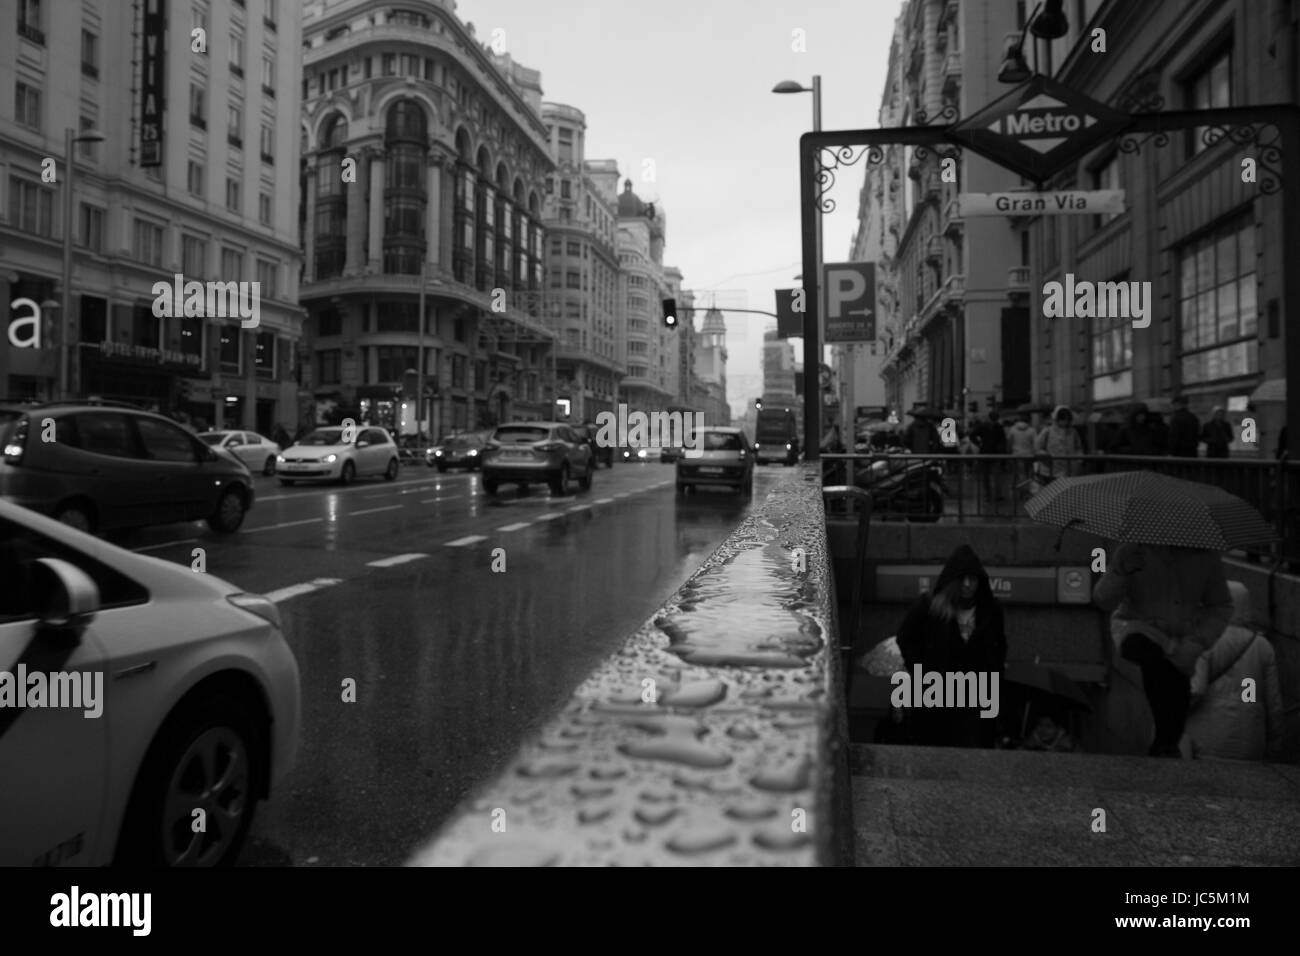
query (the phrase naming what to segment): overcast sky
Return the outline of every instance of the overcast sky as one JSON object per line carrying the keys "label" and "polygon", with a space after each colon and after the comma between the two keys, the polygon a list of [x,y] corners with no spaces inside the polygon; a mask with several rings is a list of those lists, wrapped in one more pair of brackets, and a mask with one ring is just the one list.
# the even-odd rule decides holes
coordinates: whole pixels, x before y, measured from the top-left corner
{"label": "overcast sky", "polygon": [[[812,94],[775,95],[770,88],[786,78],[810,87],[814,73],[822,76],[823,130],[876,127],[893,24],[902,0],[501,0],[459,0],[457,16],[474,24],[479,42],[491,42],[493,29],[503,28],[508,52],[522,65],[542,71],[543,99],[581,108],[587,119],[586,159],[614,158],[642,199],[660,201],[669,219],[664,263],[680,267],[687,289],[717,291],[717,305],[774,311],[774,289],[794,287],[801,268],[797,138],[812,127]],[[760,393],[762,332],[774,318],[728,313],[728,399],[736,413]],[[863,172],[861,163],[842,172],[831,194],[838,207],[823,224],[826,261],[848,260]],[[655,159],[656,183],[641,182],[644,158]],[[794,51],[796,29],[804,31],[805,52]]]}

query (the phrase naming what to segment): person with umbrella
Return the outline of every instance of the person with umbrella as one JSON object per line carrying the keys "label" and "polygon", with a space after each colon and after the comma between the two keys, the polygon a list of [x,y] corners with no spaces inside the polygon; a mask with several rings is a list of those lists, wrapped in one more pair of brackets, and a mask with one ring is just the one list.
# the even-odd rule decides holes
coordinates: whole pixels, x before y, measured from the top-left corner
{"label": "person with umbrella", "polygon": [[[970,545],[959,545],[952,553],[931,590],[919,596],[911,606],[896,636],[907,674],[919,664],[923,672],[988,674],[990,682],[1000,679],[1005,663],[1007,648],[1002,605],[993,594],[987,573]],[[920,745],[993,748],[997,737],[997,719],[982,717],[978,706],[910,709],[905,720],[911,724],[911,740]]]}
{"label": "person with umbrella", "polygon": [[[1231,622],[1211,648],[1198,659],[1191,681],[1191,711],[1186,728],[1187,750],[1193,758],[1231,760],[1260,760],[1277,753],[1282,742],[1284,709],[1275,652],[1269,641],[1250,624],[1252,612],[1249,590],[1239,581],[1228,581],[1234,608]],[[1244,700],[1243,686],[1247,677],[1254,681],[1258,699]]]}
{"label": "person with umbrella", "polygon": [[1111,613],[1111,636],[1121,655],[1141,668],[1145,690],[1157,731],[1149,753],[1176,757],[1190,698],[1190,678],[1200,654],[1216,642],[1232,615],[1232,602],[1218,552],[1275,540],[1274,532],[1250,504],[1216,487],[1143,470],[1058,479],[1025,505],[1032,519],[1066,529],[1071,527],[1119,542],[1093,592],[1093,602]]}

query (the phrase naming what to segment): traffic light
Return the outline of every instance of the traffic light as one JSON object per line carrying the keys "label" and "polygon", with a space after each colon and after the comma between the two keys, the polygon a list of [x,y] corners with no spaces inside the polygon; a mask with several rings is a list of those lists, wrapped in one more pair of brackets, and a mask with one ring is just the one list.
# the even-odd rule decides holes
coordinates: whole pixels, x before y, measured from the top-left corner
{"label": "traffic light", "polygon": [[761,411],[763,407],[763,403],[761,398],[755,400],[755,409]]}
{"label": "traffic light", "polygon": [[670,298],[662,300],[664,326],[671,329],[675,329],[678,323],[677,316],[677,308],[675,299]]}

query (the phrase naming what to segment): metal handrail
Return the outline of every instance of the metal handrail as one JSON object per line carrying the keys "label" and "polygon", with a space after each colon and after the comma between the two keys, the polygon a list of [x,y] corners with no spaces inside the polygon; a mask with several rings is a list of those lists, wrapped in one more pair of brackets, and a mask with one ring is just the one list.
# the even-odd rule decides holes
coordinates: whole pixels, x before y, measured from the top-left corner
{"label": "metal handrail", "polygon": [[[855,541],[855,553],[849,622],[849,644],[845,646],[842,634],[840,638],[840,652],[851,650],[857,638],[861,612],[862,583],[865,570],[873,497],[869,492],[852,485],[835,485],[823,487],[823,500],[842,500],[861,503]],[[846,683],[851,677],[851,667],[846,673]]]}

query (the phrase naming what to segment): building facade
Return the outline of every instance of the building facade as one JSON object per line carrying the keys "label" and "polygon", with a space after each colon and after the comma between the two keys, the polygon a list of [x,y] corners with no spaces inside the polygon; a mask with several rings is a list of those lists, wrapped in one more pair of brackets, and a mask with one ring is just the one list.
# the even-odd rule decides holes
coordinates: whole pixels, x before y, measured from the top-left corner
{"label": "building facade", "polygon": [[[299,274],[297,130],[302,49],[299,21],[279,0],[121,4],[98,0],[0,0],[0,46],[4,90],[0,94],[0,185],[4,195],[0,242],[0,293],[11,306],[9,321],[32,314],[30,306],[11,307],[15,299],[35,303],[49,322],[38,348],[0,348],[0,394],[18,398],[98,397],[132,402],[210,426],[270,430],[296,421],[302,311],[297,307]],[[76,144],[70,316],[60,316],[66,130],[102,132],[102,141]],[[203,282],[204,296],[160,296],[157,282],[173,289],[179,283]],[[246,319],[227,294],[233,288],[249,308]],[[60,334],[67,348],[66,371],[61,375]]]}
{"label": "building facade", "polygon": [[[1263,191],[1264,169],[1256,182],[1243,181],[1243,158],[1264,159],[1261,145],[1227,136],[1223,128],[1204,127],[1145,142],[1141,134],[1105,142],[1056,177],[1048,188],[1123,189],[1128,211],[1102,216],[1046,216],[1023,223],[1033,250],[1033,365],[1035,398],[1085,408],[1093,419],[1118,419],[1133,401],[1158,403],[1182,392],[1202,422],[1220,405],[1237,430],[1232,455],[1272,457],[1285,416],[1285,317],[1297,304],[1282,302],[1282,270],[1293,268],[1296,251],[1282,249],[1282,206]],[[1204,0],[1183,5],[1087,3],[1084,18],[1072,17],[1070,35],[1052,43],[1047,57],[1059,80],[1093,98],[1127,111],[1202,109],[1295,101],[1298,79],[1293,47],[1285,41],[1287,18],[1284,5]],[[1138,327],[1124,316],[1044,318],[1040,289],[1071,274],[1076,282],[1150,282],[1150,326]],[[1253,417],[1259,430],[1255,443],[1242,441],[1242,422]],[[1096,30],[1104,30],[1108,49],[1103,57],[1091,51]],[[1296,30],[1293,6],[1289,29]]]}
{"label": "building facade", "polygon": [[763,359],[763,399],[765,404],[794,406],[801,394],[796,390],[796,364],[793,344],[787,340],[779,338],[776,329],[771,329],[764,332]]}
{"label": "building facade", "polygon": [[[1030,400],[1026,249],[1018,232],[1003,218],[961,220],[958,193],[1003,191],[1021,186],[1021,178],[968,150],[927,149],[898,145],[882,149],[882,163],[868,163],[866,196],[855,246],[879,251],[877,278],[880,297],[877,327],[884,353],[881,365],[887,404],[905,412],[918,404],[968,414],[997,405],[1015,405]],[[909,0],[896,22],[880,115],[881,127],[956,123],[1010,90],[996,81],[1006,36],[1019,33],[1024,6],[979,0]],[[855,399],[853,405],[876,404]]]}
{"label": "building facade", "polygon": [[620,387],[620,400],[632,409],[646,412],[665,411],[676,403],[676,383],[678,359],[669,345],[675,345],[676,332],[664,329],[661,302],[670,295],[663,260],[666,232],[666,218],[662,209],[642,201],[632,189],[629,178],[617,200],[618,222],[618,254],[621,271],[621,300],[623,304],[626,375]]}
{"label": "building facade", "polygon": [[700,330],[695,336],[694,347],[694,367],[695,371],[694,390],[697,396],[695,404],[705,415],[706,423],[728,426],[731,421],[731,409],[727,399],[727,380],[726,367],[728,356],[726,345],[726,330],[723,312],[711,307],[705,314]]}
{"label": "building facade", "polygon": [[[602,411],[613,411],[623,373],[616,330],[618,314],[619,268],[616,247],[617,209],[608,180],[618,181],[617,165],[610,161],[585,161],[585,117],[581,111],[568,105],[545,103],[542,111],[556,172],[546,180],[543,216],[547,239],[544,260],[547,282],[545,314],[549,328],[556,334],[555,351],[559,399],[569,402],[570,414],[574,421],[592,420]],[[598,181],[592,173],[603,174],[605,181]]]}
{"label": "building facade", "polygon": [[302,135],[304,182],[302,201],[306,273],[302,292],[310,354],[306,418],[317,423],[346,417],[433,437],[515,418],[551,418],[556,408],[555,333],[544,317],[543,200],[545,181],[554,171],[541,104],[540,76],[476,40],[472,26],[458,21],[451,0],[412,0],[398,8],[380,0],[317,0],[305,6]]}

